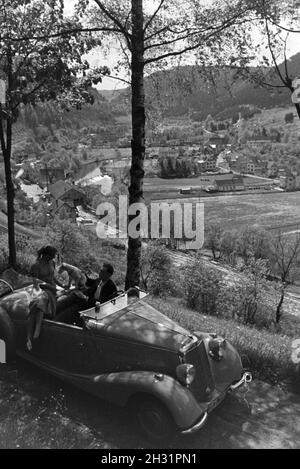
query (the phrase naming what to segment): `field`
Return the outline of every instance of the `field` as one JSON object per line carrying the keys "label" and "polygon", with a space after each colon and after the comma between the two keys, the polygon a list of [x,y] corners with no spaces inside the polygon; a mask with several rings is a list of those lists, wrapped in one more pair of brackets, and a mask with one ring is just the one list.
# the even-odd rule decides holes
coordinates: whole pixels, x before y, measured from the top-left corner
{"label": "field", "polygon": [[208,198],[204,199],[206,220],[219,220],[226,229],[239,228],[246,225],[258,225],[265,228],[285,227],[287,225],[300,225],[300,192],[289,193],[251,194],[240,196],[224,196]]}
{"label": "field", "polygon": [[[265,127],[268,132],[272,127],[278,128],[282,127],[292,133],[300,133],[300,124],[295,107],[291,105],[290,107],[281,107],[261,110],[263,111],[259,114],[257,114],[247,121],[248,127],[250,131],[257,127],[261,128]],[[292,123],[286,124],[285,119],[285,114],[293,112],[294,116],[294,122]]]}
{"label": "field", "polygon": [[[255,225],[260,226],[266,229],[278,229],[282,228],[283,231],[291,231],[300,228],[300,192],[294,192],[288,193],[284,192],[274,193],[273,193],[214,196],[209,197],[180,199],[181,202],[190,202],[203,201],[205,209],[205,223],[212,221],[217,221],[221,222],[224,229],[228,230],[239,229],[247,225]],[[165,201],[171,202],[175,200],[170,198]]]}
{"label": "field", "polygon": [[[173,197],[173,192],[178,192],[181,188],[185,188],[204,189],[208,186],[212,185],[215,179],[216,175],[214,174],[204,174],[199,176],[188,178],[174,178],[170,179],[154,178],[145,178],[144,183],[144,189],[145,193],[150,193],[155,199],[155,194],[170,192],[171,191]],[[244,176],[243,179],[245,186],[250,185],[268,184],[272,185],[272,180],[265,178],[258,177],[254,176]],[[222,175],[218,173],[218,178],[222,179]]]}

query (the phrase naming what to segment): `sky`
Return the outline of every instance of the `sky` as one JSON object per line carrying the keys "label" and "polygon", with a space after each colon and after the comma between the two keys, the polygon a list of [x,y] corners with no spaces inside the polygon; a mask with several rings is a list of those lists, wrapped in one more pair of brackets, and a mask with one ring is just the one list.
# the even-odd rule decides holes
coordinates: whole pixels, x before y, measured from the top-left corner
{"label": "sky", "polygon": [[[117,44],[112,44],[110,52],[109,57],[105,57],[99,48],[92,52],[87,57],[92,66],[106,65],[111,69],[116,62],[120,53],[120,51],[116,45]],[[300,34],[294,34],[290,33],[288,38],[287,49],[287,57],[290,57],[300,52]],[[128,85],[123,83],[118,80],[107,78],[103,78],[103,82],[96,87],[103,90],[107,89],[111,90],[121,88]],[[70,16],[74,10],[74,6],[77,2],[77,0],[64,0],[65,8],[65,13]],[[155,7],[155,3],[157,6],[157,0],[152,1],[150,0],[145,0],[145,6],[150,13]],[[300,29],[300,18],[298,22],[298,29]],[[259,38],[259,37],[255,31],[252,33]],[[208,2],[211,0],[203,0]],[[266,51],[264,55],[267,55]],[[286,34],[285,32],[284,38]],[[125,76],[122,78],[126,78]]]}

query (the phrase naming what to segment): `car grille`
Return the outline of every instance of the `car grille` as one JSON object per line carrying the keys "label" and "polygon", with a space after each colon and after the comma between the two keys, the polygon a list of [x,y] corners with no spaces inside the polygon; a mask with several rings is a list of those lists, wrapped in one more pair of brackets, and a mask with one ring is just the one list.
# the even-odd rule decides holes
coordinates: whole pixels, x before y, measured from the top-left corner
{"label": "car grille", "polygon": [[210,395],[214,389],[214,384],[207,355],[206,349],[203,341],[201,341],[196,347],[186,353],[186,363],[189,363],[195,366],[196,372],[195,378],[193,382],[189,388],[194,395],[198,401],[205,401],[209,400]]}

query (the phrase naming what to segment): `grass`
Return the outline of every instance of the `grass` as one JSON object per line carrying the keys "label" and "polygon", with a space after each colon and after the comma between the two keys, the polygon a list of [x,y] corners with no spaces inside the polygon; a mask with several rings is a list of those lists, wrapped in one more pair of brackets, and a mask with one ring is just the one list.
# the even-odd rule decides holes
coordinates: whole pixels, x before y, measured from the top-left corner
{"label": "grass", "polygon": [[[204,203],[205,217],[205,225],[212,221],[218,221],[222,226],[224,230],[242,229],[247,225],[257,225],[266,229],[289,225],[297,227],[300,223],[300,206],[299,202],[300,196],[299,192],[292,192],[288,193],[284,192],[237,195],[230,195],[196,198],[197,197],[182,198],[179,202],[195,202],[200,201]],[[170,197],[166,202],[172,202],[175,200]]]}
{"label": "grass", "polygon": [[1,421],[0,432],[0,449],[59,449],[63,448],[68,449],[76,448],[93,449],[101,447],[97,440],[96,436],[90,428],[83,424],[75,422],[66,416],[65,398],[62,392],[54,393],[47,398],[40,401],[38,398],[28,394],[10,380],[0,380],[0,417]]}
{"label": "grass", "polygon": [[[296,365],[292,362],[291,356],[292,352],[292,340],[289,336],[258,329],[239,324],[232,320],[227,320],[212,316],[204,315],[189,309],[182,305],[178,299],[173,298],[163,299],[151,297],[148,301],[156,308],[170,318],[174,320],[184,327],[190,330],[198,330],[217,333],[229,340],[237,349],[241,355],[244,354],[249,358],[251,366],[251,370],[256,378],[267,381],[273,384],[286,381],[298,382],[299,378],[299,370]],[[298,320],[298,328],[300,328],[300,323]]]}

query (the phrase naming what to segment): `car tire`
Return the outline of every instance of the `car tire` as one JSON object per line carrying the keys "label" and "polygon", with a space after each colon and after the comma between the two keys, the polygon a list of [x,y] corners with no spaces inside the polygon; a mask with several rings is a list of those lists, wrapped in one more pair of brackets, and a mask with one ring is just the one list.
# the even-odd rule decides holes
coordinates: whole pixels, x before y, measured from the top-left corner
{"label": "car tire", "polygon": [[[0,338],[2,342],[1,344],[5,343],[5,354],[6,364],[10,364],[14,362],[16,358],[16,342],[15,329],[13,324],[9,316],[4,309],[0,306]],[[2,352],[3,354],[3,350],[1,348]]]}
{"label": "car tire", "polygon": [[175,422],[164,404],[154,397],[145,395],[146,396],[138,396],[137,399],[131,400],[131,410],[133,411],[136,425],[143,433],[146,438],[152,442],[160,445],[170,441],[175,436],[176,428]]}

